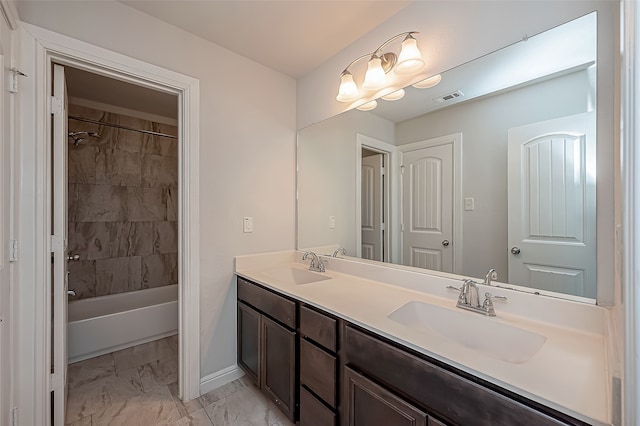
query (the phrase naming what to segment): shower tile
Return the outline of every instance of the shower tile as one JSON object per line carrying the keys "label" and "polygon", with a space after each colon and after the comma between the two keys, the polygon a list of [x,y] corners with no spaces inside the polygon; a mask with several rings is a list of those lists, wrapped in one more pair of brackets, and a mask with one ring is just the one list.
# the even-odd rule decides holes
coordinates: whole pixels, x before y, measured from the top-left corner
{"label": "shower tile", "polygon": [[172,254],[164,254],[144,256],[142,258],[142,288],[151,288],[174,284],[178,283],[178,257],[176,252]]}
{"label": "shower tile", "polygon": [[68,183],[67,202],[67,213],[68,219],[67,217],[68,222],[76,222],[78,214],[78,184]]}
{"label": "shower tile", "polygon": [[178,168],[177,159],[173,158],[150,154],[145,154],[142,158],[142,186],[149,187],[177,187],[178,181]]}
{"label": "shower tile", "polygon": [[88,416],[69,423],[65,423],[65,426],[92,426],[92,423],[91,416]]}
{"label": "shower tile", "polygon": [[[160,136],[150,136],[143,142],[142,151],[143,154],[152,154],[165,157],[178,158],[178,141],[179,140]],[[164,133],[167,133],[160,130],[155,130]]]}
{"label": "shower tile", "polygon": [[92,415],[92,426],[108,425],[113,426],[128,426],[132,425],[145,426],[169,426],[179,419],[179,414],[167,387],[163,386],[154,389],[150,392],[129,399],[121,400]]}
{"label": "shower tile", "polygon": [[68,183],[96,183],[96,148],[91,146],[87,146],[83,144],[78,145],[68,144]]}
{"label": "shower tile", "polygon": [[167,219],[166,194],[162,188],[145,188],[127,187],[127,220],[132,221],[163,221]]}
{"label": "shower tile", "polygon": [[81,259],[86,260],[104,259],[110,257],[110,236],[108,223],[104,222],[77,222],[73,223],[69,223],[68,230],[69,237],[68,250],[68,254],[79,254]]}
{"label": "shower tile", "polygon": [[179,347],[178,334],[171,336],[165,338],[165,339],[171,348],[177,358],[178,356],[178,345]]}
{"label": "shower tile", "polygon": [[69,272],[68,279],[68,289],[75,291],[76,295],[75,297],[71,297],[70,300],[75,300],[93,297],[96,296],[96,260],[79,260],[81,261],[68,262],[67,267]]}
{"label": "shower tile", "polygon": [[159,123],[155,122],[153,123],[154,129],[155,131],[173,136],[178,137],[178,128],[176,125],[172,125],[164,123]]}
{"label": "shower tile", "polygon": [[127,209],[127,188],[119,186],[82,184],[77,184],[77,200],[75,200],[76,217],[74,221],[81,222],[113,221],[124,220]]}
{"label": "shower tile", "polygon": [[167,220],[172,221],[178,221],[178,188],[167,188],[166,191]]}
{"label": "shower tile", "polygon": [[143,147],[147,139],[151,139],[150,135],[139,132],[123,129],[117,129],[117,132],[115,140],[115,147],[119,150],[138,154],[143,151]]}
{"label": "shower tile", "polygon": [[116,149],[99,149],[96,158],[96,162],[95,179],[98,184],[105,184],[125,186],[140,186],[141,182],[141,159],[140,154],[123,151]]}
{"label": "shower tile", "polygon": [[164,221],[162,222],[153,222],[153,250],[155,254],[172,253],[177,253],[178,249],[178,229],[177,222]]}
{"label": "shower tile", "polygon": [[76,388],[82,386],[100,379],[115,375],[115,364],[112,354],[107,354],[71,364],[68,367],[68,384],[69,388]]}
{"label": "shower tile", "polygon": [[161,339],[121,350],[113,353],[116,369],[116,371],[126,371],[151,362],[168,358],[176,358],[168,344],[164,339]]}
{"label": "shower tile", "polygon": [[204,409],[200,409],[192,414],[184,416],[179,420],[172,425],[174,426],[214,426]]}
{"label": "shower tile", "polygon": [[96,260],[96,296],[114,294],[141,289],[141,257],[135,256],[133,257],[125,257]]}
{"label": "shower tile", "polygon": [[173,357],[171,358],[166,358],[141,365],[137,369],[144,390],[147,392],[156,387],[176,382],[178,379],[178,363],[177,358]]}
{"label": "shower tile", "polygon": [[153,253],[153,238],[154,240],[153,222],[110,222],[108,225],[110,237],[110,256],[113,257],[139,256],[148,255]]}

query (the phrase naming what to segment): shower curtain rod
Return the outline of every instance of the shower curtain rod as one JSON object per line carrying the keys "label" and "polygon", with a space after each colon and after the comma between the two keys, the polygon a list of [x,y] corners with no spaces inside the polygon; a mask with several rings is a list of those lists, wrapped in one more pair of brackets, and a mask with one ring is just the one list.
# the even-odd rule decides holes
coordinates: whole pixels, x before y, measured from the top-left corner
{"label": "shower curtain rod", "polygon": [[68,116],[68,119],[101,125],[113,127],[125,130],[134,131],[142,133],[147,134],[163,137],[174,139],[178,139],[178,137],[158,132],[148,130],[136,129],[116,124],[113,123],[103,122],[96,120],[72,116]]}

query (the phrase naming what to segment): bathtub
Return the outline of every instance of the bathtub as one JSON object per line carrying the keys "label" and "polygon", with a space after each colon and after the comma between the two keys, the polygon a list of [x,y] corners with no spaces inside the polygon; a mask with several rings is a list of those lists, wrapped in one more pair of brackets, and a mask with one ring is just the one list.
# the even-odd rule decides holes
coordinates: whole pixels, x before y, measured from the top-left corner
{"label": "bathtub", "polygon": [[72,301],[68,305],[68,362],[72,363],[147,342],[176,334],[178,327],[178,284],[167,286]]}

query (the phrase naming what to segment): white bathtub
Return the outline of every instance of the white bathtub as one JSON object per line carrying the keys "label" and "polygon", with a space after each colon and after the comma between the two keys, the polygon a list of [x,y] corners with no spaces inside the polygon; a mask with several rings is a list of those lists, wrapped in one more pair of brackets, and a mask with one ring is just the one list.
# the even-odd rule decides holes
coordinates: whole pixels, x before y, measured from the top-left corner
{"label": "white bathtub", "polygon": [[72,363],[147,342],[176,334],[178,327],[178,284],[74,301],[68,303],[68,361]]}

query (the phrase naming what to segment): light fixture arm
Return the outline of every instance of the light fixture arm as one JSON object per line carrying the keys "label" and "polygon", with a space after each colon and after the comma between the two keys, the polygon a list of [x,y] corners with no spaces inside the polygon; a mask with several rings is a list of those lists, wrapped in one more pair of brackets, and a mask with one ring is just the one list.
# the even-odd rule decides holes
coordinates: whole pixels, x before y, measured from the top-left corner
{"label": "light fixture arm", "polygon": [[405,36],[405,38],[413,35],[414,34],[419,34],[418,30],[407,32],[401,33],[387,40],[374,51],[370,53],[365,54],[357,58],[347,65],[341,74],[342,75],[348,72],[349,68],[356,63],[361,60],[365,58],[370,58],[375,56],[379,56],[380,53],[382,53],[382,49],[395,40],[401,37]]}

